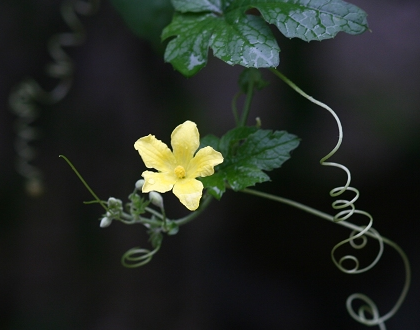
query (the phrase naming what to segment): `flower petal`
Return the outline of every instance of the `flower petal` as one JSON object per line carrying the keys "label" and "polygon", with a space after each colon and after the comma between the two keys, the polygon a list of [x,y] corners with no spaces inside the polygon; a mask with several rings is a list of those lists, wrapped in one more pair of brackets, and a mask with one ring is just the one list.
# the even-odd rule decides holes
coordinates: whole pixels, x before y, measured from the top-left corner
{"label": "flower petal", "polygon": [[191,121],[185,121],[184,123],[176,127],[172,133],[171,138],[171,143],[174,155],[176,159],[178,165],[182,165],[183,167],[187,168],[188,164],[193,157],[194,153],[198,148],[200,143],[199,138],[199,133],[197,127],[195,123]]}
{"label": "flower petal", "polygon": [[143,171],[142,176],[145,180],[145,181],[142,187],[142,192],[145,193],[152,191],[156,191],[162,193],[166,192],[172,189],[176,181],[175,175],[171,173],[160,173],[149,171]]}
{"label": "flower petal", "polygon": [[201,182],[195,179],[184,179],[182,180],[178,180],[175,184],[173,188],[173,192],[179,199],[181,203],[185,206],[191,211],[197,210],[202,195],[203,185]]}
{"label": "flower petal", "polygon": [[223,162],[223,157],[221,153],[213,149],[213,148],[209,146],[203,148],[199,150],[195,156],[190,162],[186,172],[188,178],[204,177],[214,174],[214,166],[215,166]]}
{"label": "flower petal", "polygon": [[147,168],[154,168],[159,171],[164,172],[172,172],[176,165],[175,162],[175,158],[171,151],[166,144],[161,141],[156,139],[154,135],[149,134],[148,136],[143,137],[139,139],[135,142],[134,147],[139,153],[141,157]]}

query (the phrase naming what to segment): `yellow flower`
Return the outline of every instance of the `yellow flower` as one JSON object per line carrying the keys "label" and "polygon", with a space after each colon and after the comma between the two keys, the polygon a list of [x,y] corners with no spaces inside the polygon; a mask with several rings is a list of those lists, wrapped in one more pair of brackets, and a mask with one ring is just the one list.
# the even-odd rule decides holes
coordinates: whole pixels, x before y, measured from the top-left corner
{"label": "yellow flower", "polygon": [[154,168],[159,172],[145,171],[142,174],[145,181],[141,191],[145,193],[152,191],[163,193],[173,189],[173,193],[177,196],[182,204],[192,211],[197,210],[202,195],[203,185],[200,181],[194,178],[210,176],[214,173],[214,167],[224,161],[221,153],[208,146],[201,149],[194,155],[200,144],[199,137],[199,133],[196,124],[190,121],[187,121],[176,127],[172,133],[171,138],[172,152],[165,143],[155,138],[152,134],[141,138],[135,142],[134,147],[139,153],[147,168]]}

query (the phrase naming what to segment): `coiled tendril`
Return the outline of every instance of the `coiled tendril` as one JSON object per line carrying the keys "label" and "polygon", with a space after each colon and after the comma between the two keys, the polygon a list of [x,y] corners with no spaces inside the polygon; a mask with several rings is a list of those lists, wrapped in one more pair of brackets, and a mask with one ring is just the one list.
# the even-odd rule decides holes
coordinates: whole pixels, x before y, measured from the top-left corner
{"label": "coiled tendril", "polygon": [[38,103],[49,105],[57,103],[66,96],[72,84],[73,76],[73,63],[71,59],[63,49],[63,47],[72,47],[81,45],[85,39],[85,31],[83,26],[77,15],[78,14],[86,16],[91,15],[96,12],[99,5],[99,0],[90,0],[84,1],[66,0],[62,2],[61,11],[62,18],[73,32],[61,33],[52,36],[48,42],[48,49],[53,61],[47,67],[47,75],[54,79],[58,79],[57,85],[50,91],[44,90],[35,80],[30,78],[24,80],[10,92],[9,101],[10,109],[17,117],[15,124],[16,137],[14,145],[17,154],[16,169],[26,180],[26,190],[29,195],[34,196],[38,196],[42,194],[44,190],[42,171],[30,163],[35,159],[36,152],[31,142],[39,138],[39,131],[30,125],[39,117],[39,109],[37,105]]}
{"label": "coiled tendril", "polygon": [[159,244],[155,249],[151,251],[147,249],[138,247],[132,248],[125,252],[121,258],[121,262],[125,267],[130,268],[134,268],[142,266],[150,262],[154,254],[158,252],[160,248]]}
{"label": "coiled tendril", "polygon": [[[272,72],[286,83],[298,93],[313,103],[327,110],[334,118],[337,124],[339,132],[339,136],[336,146],[324,157],[320,160],[320,164],[324,166],[330,166],[342,169],[347,175],[346,185],[334,188],[330,192],[330,196],[335,198],[348,191],[354,192],[355,196],[352,200],[339,199],[335,200],[332,204],[333,209],[340,211],[332,217],[310,208],[286,199],[280,198],[278,200],[300,208],[347,227],[353,229],[349,238],[342,241],[335,245],[331,252],[331,258],[338,269],[347,274],[358,274],[366,271],[375,266],[382,256],[384,247],[384,242],[388,244],[392,247],[399,253],[403,260],[406,274],[404,287],[396,304],[386,315],[380,317],[378,309],[376,305],[370,298],[365,295],[360,293],[356,293],[349,296],[346,303],[346,307],[351,317],[362,324],[369,326],[378,325],[381,330],[386,330],[384,322],[395,314],[404,300],[409,288],[411,279],[411,272],[409,262],[407,257],[401,248],[393,242],[383,237],[372,227],[373,221],[373,217],[368,213],[364,211],[356,209],[354,204],[359,197],[359,191],[355,188],[350,186],[351,180],[351,174],[347,167],[341,164],[326,161],[334,155],[341,145],[343,137],[342,125],[336,113],[328,106],[305,93],[296,85],[281,73],[275,69],[271,69]],[[334,253],[341,246],[348,243],[355,249],[361,249],[365,247],[367,243],[367,239],[366,235],[376,239],[379,244],[379,250],[375,259],[367,266],[363,268],[359,268],[360,264],[358,258],[353,255],[346,255],[337,260]],[[356,226],[345,221],[355,214],[359,214],[367,217],[369,221],[367,225],[363,227]],[[355,299],[361,299],[365,304],[358,308],[358,314],[354,310],[352,304]],[[347,268],[343,266],[343,262],[351,260],[354,264],[354,268]],[[371,315],[370,320],[366,315],[367,312]],[[356,242],[357,238],[361,240],[361,244]]]}

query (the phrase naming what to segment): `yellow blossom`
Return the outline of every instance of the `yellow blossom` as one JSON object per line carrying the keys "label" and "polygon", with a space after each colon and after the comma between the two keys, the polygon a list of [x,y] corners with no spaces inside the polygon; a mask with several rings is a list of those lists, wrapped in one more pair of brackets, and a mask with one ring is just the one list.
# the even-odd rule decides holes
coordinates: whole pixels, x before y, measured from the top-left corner
{"label": "yellow blossom", "polygon": [[159,172],[148,171],[144,171],[142,175],[145,181],[141,191],[145,193],[152,191],[163,193],[173,189],[173,193],[177,196],[182,204],[192,211],[197,210],[202,194],[203,184],[195,178],[209,176],[214,173],[214,167],[224,161],[221,153],[208,146],[201,149],[194,155],[198,148],[200,143],[199,134],[196,124],[190,121],[186,121],[174,129],[171,136],[171,144],[173,152],[169,149],[167,145],[150,134],[141,138],[135,142],[134,147],[139,153],[147,168],[154,168]]}

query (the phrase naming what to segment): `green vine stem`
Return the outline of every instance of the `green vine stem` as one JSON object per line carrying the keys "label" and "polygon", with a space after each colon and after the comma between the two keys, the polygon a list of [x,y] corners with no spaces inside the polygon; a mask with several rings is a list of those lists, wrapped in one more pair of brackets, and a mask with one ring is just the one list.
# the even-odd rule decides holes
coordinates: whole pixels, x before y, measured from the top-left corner
{"label": "green vine stem", "polygon": [[[379,318],[379,313],[375,303],[370,298],[363,294],[359,293],[352,294],[347,298],[346,305],[347,310],[352,318],[362,324],[369,326],[378,325],[381,330],[385,330],[386,328],[384,322],[396,314],[396,313],[402,304],[409,290],[411,279],[411,268],[408,258],[403,250],[394,242],[387,238],[382,236],[374,229],[371,228],[364,234],[375,239],[380,243],[380,251],[378,254],[379,258],[383,251],[382,242],[395,249],[402,259],[405,270],[405,282],[401,293],[394,307],[386,314]],[[268,199],[291,206],[321,218],[348,228],[353,230],[353,232],[360,232],[365,229],[345,221],[337,222],[332,215],[323,212],[298,202],[286,198],[246,188],[246,189],[241,190],[241,192]],[[360,307],[357,314],[353,309],[352,302],[357,299],[362,300],[365,304]],[[365,244],[352,246],[355,248],[362,248]],[[372,317],[370,320],[365,314],[367,311]],[[333,261],[337,264],[333,256],[331,255]]]}
{"label": "green vine stem", "polygon": [[81,181],[83,184],[95,199],[105,210],[106,211],[108,211],[108,209],[104,202],[101,200],[99,198],[86,182],[78,171],[75,167],[66,156],[62,155],[59,155],[60,158],[63,158],[72,169]]}
{"label": "green vine stem", "polygon": [[247,91],[244,105],[239,124],[238,126],[245,126],[247,120],[249,115],[250,106],[253,98],[254,92],[254,84],[255,84],[253,80],[250,80]]}
{"label": "green vine stem", "polygon": [[206,209],[213,199],[211,195],[206,194],[203,198],[203,200],[200,204],[199,208],[195,211],[184,217],[173,221],[179,226],[184,225],[195,219],[197,217]]}
{"label": "green vine stem", "polygon": [[239,119],[237,105],[238,98],[240,97],[242,93],[241,92],[237,92],[234,96],[231,103],[233,115],[235,120],[235,126],[238,127],[239,127]]}

